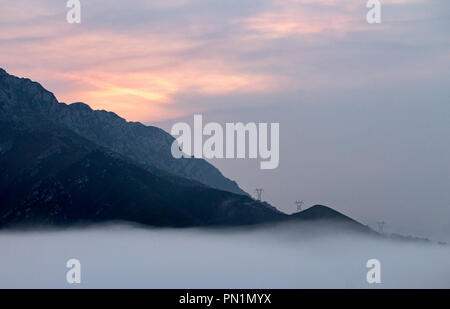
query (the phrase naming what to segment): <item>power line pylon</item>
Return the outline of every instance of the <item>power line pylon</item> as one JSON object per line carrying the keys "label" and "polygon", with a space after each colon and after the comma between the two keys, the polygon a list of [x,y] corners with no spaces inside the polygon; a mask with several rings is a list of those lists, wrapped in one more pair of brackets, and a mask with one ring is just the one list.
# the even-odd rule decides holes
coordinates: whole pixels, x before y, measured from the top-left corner
{"label": "power line pylon", "polygon": [[379,221],[377,222],[378,228],[379,233],[383,233],[384,228],[385,224],[385,222],[383,221]]}
{"label": "power line pylon", "polygon": [[262,195],[263,190],[264,192],[263,188],[256,188],[255,190],[256,192],[258,202],[259,201],[261,201]]}

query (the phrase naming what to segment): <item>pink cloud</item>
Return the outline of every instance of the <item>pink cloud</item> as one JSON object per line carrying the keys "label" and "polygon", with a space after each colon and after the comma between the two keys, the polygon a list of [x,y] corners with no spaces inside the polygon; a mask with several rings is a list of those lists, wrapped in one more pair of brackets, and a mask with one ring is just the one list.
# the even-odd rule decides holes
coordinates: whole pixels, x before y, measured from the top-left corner
{"label": "pink cloud", "polygon": [[[304,78],[295,77],[276,70],[291,63],[282,56],[247,57],[248,54],[259,53],[276,45],[279,38],[287,38],[307,45],[310,38],[323,40],[325,36],[341,37],[352,31],[369,31],[359,10],[366,5],[360,1],[314,0],[273,0],[268,7],[244,17],[224,19],[215,23],[214,16],[190,16],[188,25],[184,27],[171,25],[163,30],[155,29],[147,22],[129,27],[98,27],[88,22],[77,25],[69,25],[65,20],[65,8],[35,1],[30,8],[29,1],[17,1],[1,9],[0,16],[2,27],[0,34],[0,58],[4,67],[14,74],[28,77],[41,82],[61,100],[66,102],[83,101],[93,107],[114,111],[131,120],[160,120],[182,116],[193,111],[177,108],[181,95],[188,94],[209,97],[237,94],[262,94],[298,88],[307,89],[321,87],[329,82],[329,72],[320,71],[314,72],[305,70]],[[148,2],[137,2],[143,9],[179,9],[191,4],[186,0],[178,0],[169,4],[164,1]],[[211,39],[208,35],[217,27],[220,35]],[[402,3],[407,1],[396,0],[384,1],[388,3]],[[222,34],[220,27],[231,30]],[[297,63],[303,59],[297,55]],[[93,15],[88,20],[96,20]],[[308,59],[315,56],[307,54]],[[122,2],[114,2],[116,6]]]}

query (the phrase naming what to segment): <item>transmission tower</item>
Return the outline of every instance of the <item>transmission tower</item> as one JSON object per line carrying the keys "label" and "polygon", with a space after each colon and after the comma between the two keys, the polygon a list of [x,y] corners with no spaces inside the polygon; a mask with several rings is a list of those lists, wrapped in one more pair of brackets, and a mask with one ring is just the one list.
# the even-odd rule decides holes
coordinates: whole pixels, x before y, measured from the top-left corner
{"label": "transmission tower", "polygon": [[257,188],[255,189],[256,193],[258,202],[259,201],[261,201],[262,193],[264,191],[263,188]]}
{"label": "transmission tower", "polygon": [[295,201],[296,206],[297,204],[297,211],[301,211],[302,209],[303,204],[304,204],[303,200],[299,201],[298,199],[297,201]]}
{"label": "transmission tower", "polygon": [[378,223],[377,221],[378,229],[379,233],[383,233],[384,225],[385,227],[385,222],[383,221],[379,221]]}

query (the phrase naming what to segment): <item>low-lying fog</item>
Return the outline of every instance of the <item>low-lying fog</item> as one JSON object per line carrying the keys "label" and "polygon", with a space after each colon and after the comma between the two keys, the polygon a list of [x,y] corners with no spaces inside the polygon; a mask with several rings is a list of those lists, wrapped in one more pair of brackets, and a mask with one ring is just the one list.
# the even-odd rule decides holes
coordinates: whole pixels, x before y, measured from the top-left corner
{"label": "low-lying fog", "polygon": [[[337,233],[333,231],[311,231],[304,227],[280,226],[254,230],[150,229],[120,225],[60,231],[0,231],[0,288],[210,288],[450,288],[450,247],[436,244],[405,243],[351,233]],[[81,285],[66,283],[66,263],[71,257],[81,261]],[[366,264],[369,259],[378,259],[381,263],[381,284],[369,284],[366,280],[367,269]]]}

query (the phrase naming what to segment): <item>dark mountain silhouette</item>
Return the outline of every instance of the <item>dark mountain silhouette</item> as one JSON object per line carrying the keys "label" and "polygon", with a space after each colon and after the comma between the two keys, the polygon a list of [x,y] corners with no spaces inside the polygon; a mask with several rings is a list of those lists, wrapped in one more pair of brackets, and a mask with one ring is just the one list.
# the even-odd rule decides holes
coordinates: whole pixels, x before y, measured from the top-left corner
{"label": "dark mountain silhouette", "polygon": [[159,128],[151,126],[146,126],[137,122],[128,122],[114,113],[100,110],[94,111],[87,105],[83,103],[74,103],[69,105],[58,102],[53,94],[44,89],[41,85],[26,78],[19,78],[10,75],[0,68],[0,120],[9,121],[20,121],[22,125],[29,126],[33,128],[37,125],[41,125],[44,120],[69,129],[95,143],[122,155],[142,165],[151,170],[155,166],[161,170],[206,184],[211,187],[240,194],[247,195],[236,183],[223,176],[220,171],[203,159],[173,158],[170,151],[171,145],[174,139],[171,135]]}
{"label": "dark mountain silhouette", "polygon": [[70,131],[59,128],[51,128],[32,131],[3,123],[0,127],[0,201],[0,227],[15,224],[44,224],[57,225],[122,220],[157,226],[193,226],[251,224],[282,219],[285,215],[249,197],[215,189],[183,178],[163,173],[153,173],[120,155],[98,146]]}
{"label": "dark mountain silhouette", "polygon": [[344,225],[346,228],[351,229],[357,231],[366,232],[370,232],[370,229],[368,227],[361,224],[355,220],[329,207],[322,205],[316,205],[305,210],[291,215],[290,218],[291,220],[302,221],[325,221],[332,222],[336,224]]}
{"label": "dark mountain silhouette", "polygon": [[357,222],[350,218],[326,206],[322,205],[315,205],[315,206],[307,209],[303,211],[293,214],[292,217],[298,220],[335,220],[350,221]]}
{"label": "dark mountain silhouette", "polygon": [[[112,113],[101,111],[92,111],[87,105],[79,103],[68,105],[58,103],[53,95],[37,83],[11,76],[1,69],[0,74],[0,227],[20,225],[54,225],[59,226],[114,221],[125,221],[155,226],[221,226],[246,225],[271,222],[329,220],[363,228],[366,228],[355,221],[325,206],[316,206],[291,216],[283,213],[267,203],[256,201],[241,191],[235,184],[222,176],[214,167],[202,160],[186,159],[181,163],[176,163],[166,149],[174,138],[160,129],[126,121]],[[139,150],[139,141],[141,141],[145,150]]]}

